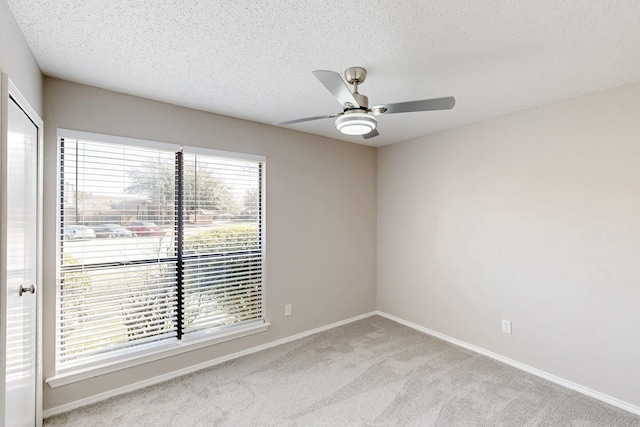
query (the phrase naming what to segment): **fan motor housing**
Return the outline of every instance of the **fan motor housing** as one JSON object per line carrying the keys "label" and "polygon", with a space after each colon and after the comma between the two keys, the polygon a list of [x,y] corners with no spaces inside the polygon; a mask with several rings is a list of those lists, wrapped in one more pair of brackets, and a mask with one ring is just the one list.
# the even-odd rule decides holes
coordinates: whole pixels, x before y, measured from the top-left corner
{"label": "fan motor housing", "polygon": [[357,92],[354,92],[352,95],[358,103],[360,107],[364,110],[368,109],[368,97]]}

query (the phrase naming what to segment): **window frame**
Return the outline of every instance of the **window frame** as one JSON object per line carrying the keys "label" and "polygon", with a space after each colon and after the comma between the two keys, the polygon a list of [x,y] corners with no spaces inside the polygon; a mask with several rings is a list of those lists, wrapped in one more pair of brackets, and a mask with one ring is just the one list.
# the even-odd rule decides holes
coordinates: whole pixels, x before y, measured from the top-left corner
{"label": "window frame", "polygon": [[[261,236],[260,242],[261,270],[261,318],[236,325],[228,325],[194,336],[186,336],[139,345],[134,348],[120,350],[121,354],[104,361],[99,360],[60,370],[57,364],[57,348],[54,356],[55,376],[46,379],[47,383],[54,388],[97,376],[172,356],[250,335],[266,331],[271,324],[267,321],[266,299],[266,156],[232,152],[124,137],[58,128],[57,133],[57,159],[56,230],[61,227],[63,203],[63,191],[60,183],[62,179],[60,164],[62,160],[61,141],[65,138],[117,144],[129,146],[157,149],[179,153],[199,154],[208,156],[255,161],[260,163],[259,188],[261,207],[258,218],[258,225]],[[62,245],[57,240],[57,231],[56,234],[56,283],[61,269]],[[58,303],[58,288],[56,284],[55,306],[56,318],[60,309]],[[182,249],[176,242],[176,258],[179,262]],[[182,221],[176,221],[175,230],[181,232]],[[57,319],[55,332],[57,341],[58,328]],[[181,207],[176,204],[176,211]],[[181,313],[177,316],[180,322]]]}

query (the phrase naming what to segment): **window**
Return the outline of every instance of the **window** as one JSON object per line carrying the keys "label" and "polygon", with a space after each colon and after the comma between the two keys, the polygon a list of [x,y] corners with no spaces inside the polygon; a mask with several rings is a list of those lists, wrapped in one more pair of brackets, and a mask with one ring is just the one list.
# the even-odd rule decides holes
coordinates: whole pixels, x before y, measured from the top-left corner
{"label": "window", "polygon": [[56,338],[56,372],[60,373],[120,360],[189,343],[206,342],[211,338],[233,336],[235,331],[246,331],[264,325],[263,295],[264,237],[264,158],[69,131],[59,130],[59,215]]}

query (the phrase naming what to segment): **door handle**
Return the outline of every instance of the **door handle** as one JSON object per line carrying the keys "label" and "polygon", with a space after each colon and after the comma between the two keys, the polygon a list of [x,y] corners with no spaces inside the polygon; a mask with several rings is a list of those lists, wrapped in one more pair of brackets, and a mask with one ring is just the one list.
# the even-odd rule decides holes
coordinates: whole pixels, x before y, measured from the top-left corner
{"label": "door handle", "polygon": [[27,286],[21,285],[19,291],[19,296],[21,296],[25,293],[28,292],[32,294],[35,294],[37,290],[37,288],[35,284],[31,284],[33,285]]}

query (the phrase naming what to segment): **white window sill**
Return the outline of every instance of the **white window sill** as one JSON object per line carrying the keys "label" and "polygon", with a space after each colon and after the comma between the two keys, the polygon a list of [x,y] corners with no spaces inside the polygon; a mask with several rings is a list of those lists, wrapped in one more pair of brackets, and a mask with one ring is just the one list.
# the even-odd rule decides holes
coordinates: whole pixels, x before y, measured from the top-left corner
{"label": "white window sill", "polygon": [[59,387],[143,364],[223,342],[242,337],[266,331],[271,324],[267,322],[259,322],[239,328],[231,330],[225,333],[199,338],[186,339],[173,343],[163,344],[151,350],[142,351],[130,356],[121,357],[108,363],[75,369],[71,371],[57,374],[54,376],[46,379],[46,383],[52,388]]}

